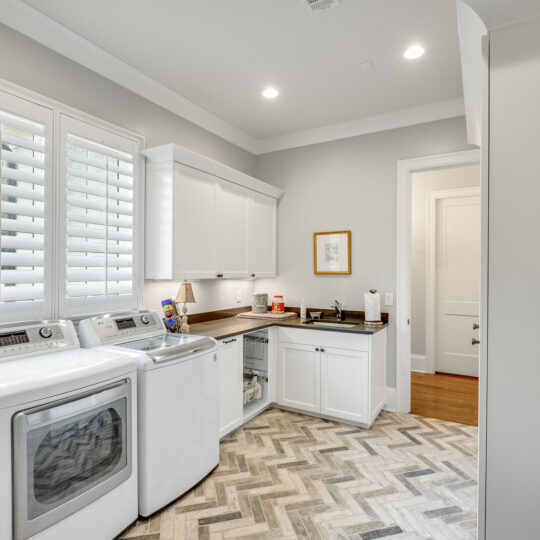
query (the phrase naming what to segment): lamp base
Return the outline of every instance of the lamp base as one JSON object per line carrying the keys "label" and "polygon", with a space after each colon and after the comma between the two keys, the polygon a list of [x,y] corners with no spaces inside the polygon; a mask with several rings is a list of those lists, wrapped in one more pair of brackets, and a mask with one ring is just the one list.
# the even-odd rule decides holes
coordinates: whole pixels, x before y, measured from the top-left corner
{"label": "lamp base", "polygon": [[188,323],[187,310],[187,305],[185,302],[182,308],[181,326],[180,331],[183,333],[187,333],[190,331],[190,327]]}

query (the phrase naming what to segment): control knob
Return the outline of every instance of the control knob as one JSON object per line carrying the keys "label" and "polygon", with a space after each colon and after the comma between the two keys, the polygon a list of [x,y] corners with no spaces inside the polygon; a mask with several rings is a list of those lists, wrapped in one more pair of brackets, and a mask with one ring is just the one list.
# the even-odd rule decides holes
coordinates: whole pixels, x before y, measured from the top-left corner
{"label": "control knob", "polygon": [[51,337],[53,333],[51,329],[48,327],[41,327],[39,331],[40,336],[46,339],[50,338]]}
{"label": "control knob", "polygon": [[141,320],[142,323],[146,325],[149,324],[150,320],[148,316],[146,315],[142,315],[140,320]]}

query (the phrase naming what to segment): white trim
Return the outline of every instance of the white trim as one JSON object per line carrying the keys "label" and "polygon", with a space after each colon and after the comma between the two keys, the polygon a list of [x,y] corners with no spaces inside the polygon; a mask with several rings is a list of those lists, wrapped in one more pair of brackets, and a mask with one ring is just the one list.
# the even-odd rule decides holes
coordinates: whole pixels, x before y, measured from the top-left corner
{"label": "white trim", "polygon": [[208,173],[235,184],[266,195],[278,200],[284,194],[283,190],[211,159],[203,155],[181,146],[174,144],[168,144],[144,150],[142,153],[153,164],[175,162]]}
{"label": "white trim", "polygon": [[426,314],[426,357],[425,368],[427,373],[435,373],[436,369],[435,361],[436,353],[436,268],[437,228],[436,224],[437,214],[437,201],[448,198],[460,198],[465,197],[480,196],[480,186],[471,186],[473,187],[452,188],[444,190],[430,191],[427,194],[426,237],[426,306],[425,310]]}
{"label": "white trim", "polygon": [[411,174],[415,171],[445,168],[470,164],[480,162],[480,150],[469,150],[458,152],[398,161],[397,166],[397,273],[396,288],[396,407],[399,412],[410,413],[410,401],[411,341],[409,319],[410,321],[410,269],[411,217]]}
{"label": "white trim", "polygon": [[392,387],[386,387],[386,391],[385,392],[386,396],[385,401],[386,401],[384,406],[383,409],[384,410],[392,412],[397,412],[396,403],[396,388]]}
{"label": "white trim", "polygon": [[257,140],[253,137],[205,110],[117,58],[34,8],[19,0],[1,0],[0,21],[6,25],[64,56],[86,67],[108,79],[186,119],[214,134],[252,153],[257,154]]}
{"label": "white trim", "polygon": [[268,153],[286,149],[294,148],[384,131],[445,119],[462,116],[465,114],[463,99],[459,98],[373,116],[361,118],[350,121],[266,139],[259,141],[258,154]]}
{"label": "white trim", "polygon": [[427,355],[419,355],[411,354],[411,371],[421,373],[432,373],[434,372],[429,370],[429,366],[427,364]]}
{"label": "white trim", "polygon": [[235,145],[255,155],[331,141],[449,118],[463,116],[465,112],[463,97],[396,111],[378,115],[260,140],[220,118],[129,65],[21,0],[1,0],[0,22],[104,77]]}

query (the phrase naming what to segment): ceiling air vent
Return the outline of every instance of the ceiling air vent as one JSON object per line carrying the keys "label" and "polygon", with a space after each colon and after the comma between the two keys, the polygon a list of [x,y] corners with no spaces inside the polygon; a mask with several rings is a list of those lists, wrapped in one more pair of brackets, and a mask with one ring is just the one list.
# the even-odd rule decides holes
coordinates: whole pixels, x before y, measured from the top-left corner
{"label": "ceiling air vent", "polygon": [[314,13],[319,13],[329,8],[338,6],[341,2],[341,0],[302,0],[307,6],[310,11]]}

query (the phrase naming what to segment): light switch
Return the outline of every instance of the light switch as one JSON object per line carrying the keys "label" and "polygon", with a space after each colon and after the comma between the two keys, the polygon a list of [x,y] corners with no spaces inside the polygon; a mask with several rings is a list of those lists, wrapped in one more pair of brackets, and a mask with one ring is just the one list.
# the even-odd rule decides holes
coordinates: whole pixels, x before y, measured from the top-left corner
{"label": "light switch", "polygon": [[237,289],[236,292],[236,301],[237,303],[241,303],[242,301],[242,291],[241,289]]}
{"label": "light switch", "polygon": [[394,304],[394,294],[390,292],[386,292],[384,296],[385,305],[388,306],[393,306]]}

